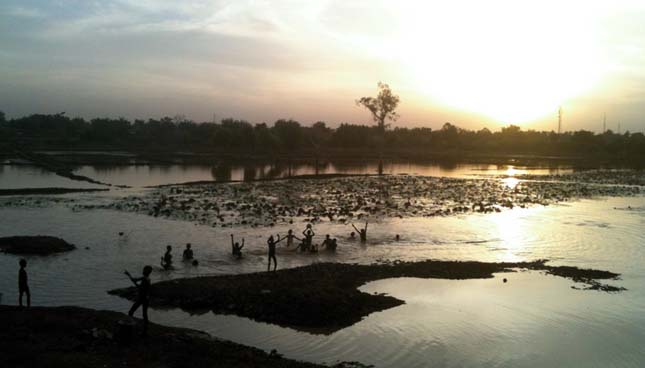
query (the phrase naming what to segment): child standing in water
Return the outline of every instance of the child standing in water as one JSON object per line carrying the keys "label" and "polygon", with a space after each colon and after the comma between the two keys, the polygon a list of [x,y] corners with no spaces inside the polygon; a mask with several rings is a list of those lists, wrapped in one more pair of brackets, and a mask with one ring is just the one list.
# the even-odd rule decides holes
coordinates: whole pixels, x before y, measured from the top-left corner
{"label": "child standing in water", "polygon": [[293,244],[294,243],[293,239],[301,240],[294,235],[292,230],[290,229],[287,234],[286,236],[287,242],[287,247],[289,247],[290,248]]}
{"label": "child standing in water", "polygon": [[242,255],[241,251],[244,246],[245,239],[243,237],[241,246],[239,242],[234,242],[234,236],[235,235],[231,234],[231,245],[232,255],[236,257],[237,259],[241,259]]}
{"label": "child standing in water", "polygon": [[327,234],[325,238],[321,244],[321,247],[323,247],[327,250],[329,250],[330,249],[332,240],[331,239],[329,234]]}
{"label": "child standing in water", "polygon": [[366,220],[365,225],[365,227],[364,228],[359,230],[354,224],[352,224],[353,228],[359,233],[361,242],[365,243],[367,238],[367,233],[368,223]]}
{"label": "child standing in water", "polygon": [[22,307],[23,305],[23,294],[26,294],[27,300],[27,307],[30,307],[30,292],[28,284],[28,278],[27,273],[25,269],[27,265],[26,259],[21,259],[19,262],[20,267],[19,274],[19,306]]}
{"label": "child standing in water", "polygon": [[312,226],[311,224],[307,224],[306,228],[302,233],[305,238],[305,242],[307,250],[308,249],[312,247],[313,236],[314,238],[315,234],[313,231]]}
{"label": "child standing in water", "polygon": [[191,243],[187,243],[186,246],[186,248],[183,253],[183,260],[185,261],[192,260],[194,256],[193,251],[191,248]]}
{"label": "child standing in water", "polygon": [[168,269],[172,268],[172,256],[171,252],[172,248],[169,244],[166,249],[166,251],[164,255],[161,259],[161,265],[164,269],[168,270]]}
{"label": "child standing in water", "polygon": [[272,235],[268,238],[267,242],[268,246],[268,266],[267,271],[270,271],[271,260],[273,260],[274,266],[274,272],[277,268],[276,249],[277,242],[278,243],[287,238],[282,238],[277,241],[275,241],[273,235]]}
{"label": "child standing in water", "polygon": [[138,289],[138,296],[128,313],[131,318],[140,305],[142,307],[143,325],[143,330],[142,335],[147,337],[148,319],[148,308],[150,293],[150,289],[151,285],[149,277],[152,271],[152,267],[148,265],[143,268],[142,277],[137,278],[133,278],[127,270],[124,272],[130,279]]}

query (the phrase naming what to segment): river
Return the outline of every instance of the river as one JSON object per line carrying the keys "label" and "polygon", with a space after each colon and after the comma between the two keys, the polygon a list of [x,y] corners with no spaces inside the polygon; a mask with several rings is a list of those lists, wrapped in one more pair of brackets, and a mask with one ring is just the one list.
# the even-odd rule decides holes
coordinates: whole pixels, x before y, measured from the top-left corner
{"label": "river", "polygon": [[[369,315],[359,323],[329,335],[314,335],[238,317],[211,314],[192,315],[179,310],[152,310],[149,317],[156,323],[200,329],[222,338],[268,350],[276,349],[287,357],[315,362],[356,361],[381,367],[548,367],[645,367],[645,196],[584,199],[544,207],[516,208],[496,213],[424,218],[389,218],[370,225],[370,240],[366,246],[349,240],[350,225],[326,222],[315,225],[317,234],[330,234],[340,240],[337,255],[302,255],[279,249],[278,268],[306,265],[318,261],[370,263],[380,260],[418,260],[430,258],[452,260],[509,261],[549,259],[552,264],[602,269],[622,274],[621,279],[609,282],[629,289],[619,293],[575,290],[573,281],[532,272],[516,272],[479,280],[393,279],[374,281],[360,288],[366,292],[384,292],[407,302],[401,306]],[[186,243],[191,242],[200,266],[180,266],[172,272],[155,270],[152,281],[192,276],[260,271],[266,268],[265,239],[268,229],[248,226],[220,229],[188,222],[104,209],[85,210],[53,202],[46,205],[3,206],[0,201],[0,236],[37,234],[58,236],[77,245],[78,249],[61,255],[27,258],[34,305],[73,305],[126,312],[130,303],[105,291],[129,285],[122,273],[125,268],[137,273],[143,264],[158,264],[166,244],[172,244],[177,258]],[[100,202],[134,192],[146,191],[140,186],[213,179],[210,169],[168,167],[153,176],[154,167],[130,167],[107,172],[90,167],[79,169],[84,175],[109,183],[131,185],[135,188],[100,193],[70,194],[61,197],[79,202]],[[474,177],[512,173],[549,173],[570,168],[524,168],[496,166],[463,165],[449,169],[427,166],[391,168],[393,174],[402,172],[426,175]],[[0,188],[61,186],[78,187],[85,185],[39,171],[29,166],[5,166],[0,172]],[[17,256],[0,254],[0,291],[4,304],[16,304]],[[241,262],[230,259],[230,233],[246,238],[246,257]],[[300,230],[302,223],[272,227],[271,233],[283,233],[290,228]]]}

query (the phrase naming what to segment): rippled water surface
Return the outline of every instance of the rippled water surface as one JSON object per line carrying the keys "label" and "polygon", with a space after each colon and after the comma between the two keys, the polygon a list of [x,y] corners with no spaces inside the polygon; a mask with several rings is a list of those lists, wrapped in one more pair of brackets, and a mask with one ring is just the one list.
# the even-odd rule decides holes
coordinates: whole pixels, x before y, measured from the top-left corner
{"label": "rippled water surface", "polygon": [[[369,243],[363,246],[348,239],[351,226],[326,222],[315,226],[318,235],[330,234],[340,239],[337,255],[302,255],[283,248],[278,250],[278,266],[283,268],[323,261],[371,263],[380,259],[420,260],[429,258],[457,260],[502,261],[550,259],[553,263],[620,272],[622,279],[608,282],[629,289],[617,294],[572,289],[573,281],[533,272],[498,274],[493,279],[461,280],[388,279],[372,282],[360,288],[366,292],[384,292],[406,301],[405,305],[369,315],[363,321],[329,335],[313,335],[233,316],[215,315],[209,312],[196,316],[177,310],[152,310],[151,320],[164,324],[196,328],[226,339],[266,349],[276,349],[288,357],[319,362],[355,360],[381,367],[645,367],[645,196],[629,198],[609,198],[575,201],[547,207],[517,208],[499,213],[429,218],[390,219],[370,224]],[[154,281],[199,275],[260,271],[266,269],[265,240],[268,233],[284,233],[290,227],[221,229],[130,213],[107,210],[73,210],[68,206],[54,205],[41,208],[0,208],[0,236],[35,234],[57,235],[77,245],[78,249],[61,255],[27,258],[34,305],[72,305],[126,311],[130,303],[105,292],[110,289],[129,285],[122,270],[138,271],[144,263],[157,265],[167,243],[173,245],[176,259],[185,243],[191,242],[201,265],[194,267],[181,264],[172,273],[155,269]],[[17,256],[0,254],[0,291],[3,303],[16,304]],[[240,262],[229,257],[231,231],[246,239],[246,257]],[[293,224],[293,228],[299,231],[303,224]],[[400,234],[401,241],[394,241],[394,234]]]}

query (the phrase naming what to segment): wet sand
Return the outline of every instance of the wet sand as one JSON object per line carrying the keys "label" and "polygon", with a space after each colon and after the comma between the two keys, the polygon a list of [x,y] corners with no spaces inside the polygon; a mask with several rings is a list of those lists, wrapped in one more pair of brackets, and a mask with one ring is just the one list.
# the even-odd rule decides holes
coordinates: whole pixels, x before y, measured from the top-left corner
{"label": "wet sand", "polygon": [[149,327],[149,337],[144,339],[137,336],[141,326],[137,324],[133,338],[133,342],[125,346],[119,344],[116,340],[118,321],[129,319],[125,314],[108,311],[101,311],[77,307],[34,307],[27,309],[8,306],[0,306],[0,352],[3,367],[63,367],[67,368],[86,367],[193,367],[324,367],[320,365],[281,358],[258,349],[222,340],[211,338],[208,334],[194,330],[167,327],[151,323]]}
{"label": "wet sand", "polygon": [[[510,263],[465,262],[428,260],[421,262],[392,262],[368,265],[329,263],[318,263],[307,266],[270,272],[190,278],[154,283],[152,289],[152,305],[164,307],[178,307],[193,313],[202,313],[209,310],[221,314],[232,314],[313,333],[328,334],[352,325],[371,313],[400,305],[405,302],[389,296],[380,294],[370,295],[356,289],[367,282],[386,278],[407,277],[450,279],[490,278],[497,272],[511,272],[516,269],[536,270],[585,284],[584,289],[614,292],[625,290],[619,287],[603,284],[597,280],[618,279],[619,274],[605,271],[563,266],[548,266],[545,261]],[[115,289],[108,293],[131,299],[136,298],[136,288]]]}

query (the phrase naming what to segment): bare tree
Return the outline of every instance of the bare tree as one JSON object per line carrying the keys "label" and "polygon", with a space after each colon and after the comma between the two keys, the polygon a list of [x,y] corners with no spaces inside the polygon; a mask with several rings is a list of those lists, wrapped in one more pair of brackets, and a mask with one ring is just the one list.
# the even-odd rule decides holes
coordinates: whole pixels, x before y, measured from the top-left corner
{"label": "bare tree", "polygon": [[388,85],[378,81],[378,86],[379,92],[377,97],[363,97],[355,101],[358,106],[362,106],[369,110],[372,114],[372,118],[377,124],[380,136],[379,149],[379,165],[378,172],[381,176],[383,172],[383,147],[385,140],[385,131],[389,124],[385,124],[387,120],[396,121],[399,116],[395,111],[398,105],[400,100],[398,95],[394,95]]}
{"label": "bare tree", "polygon": [[363,97],[355,101],[358,106],[362,106],[369,110],[372,114],[373,119],[377,124],[379,130],[383,133],[388,125],[385,124],[386,120],[396,121],[399,116],[395,111],[398,105],[400,100],[398,95],[394,95],[388,85],[378,81],[378,86],[379,92],[377,97]]}

